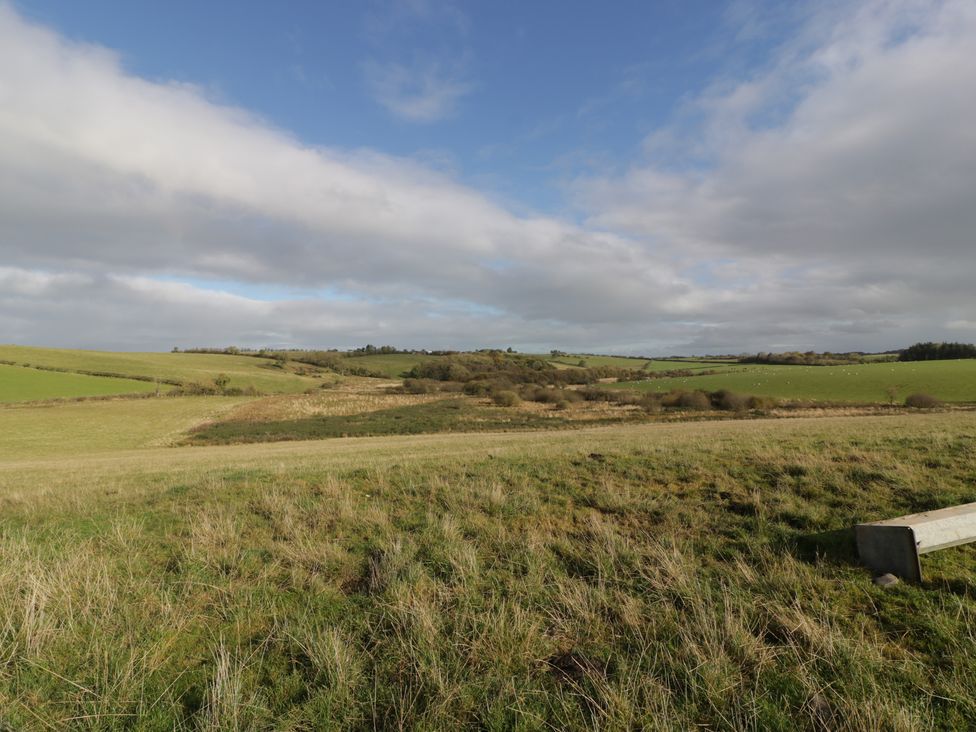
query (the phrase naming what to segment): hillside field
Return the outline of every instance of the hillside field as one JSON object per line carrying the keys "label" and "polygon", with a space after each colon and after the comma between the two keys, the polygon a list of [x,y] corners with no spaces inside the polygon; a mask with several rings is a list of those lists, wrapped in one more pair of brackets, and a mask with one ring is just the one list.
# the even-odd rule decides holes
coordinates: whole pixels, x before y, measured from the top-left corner
{"label": "hillside field", "polygon": [[279,368],[272,359],[219,354],[106,352],[0,345],[0,361],[12,361],[21,365],[28,364],[40,367],[104,373],[209,385],[220,373],[230,378],[228,386],[243,389],[251,388],[264,393],[297,393],[316,386],[321,382],[316,379]]}
{"label": "hillside field", "polygon": [[650,359],[619,356],[571,354],[559,357],[541,356],[551,363],[572,366],[577,366],[581,360],[589,367],[609,366],[617,368],[650,371],[701,370],[713,369],[720,370],[737,363],[733,361],[726,361],[722,362],[693,359]]}
{"label": "hillside field", "polygon": [[89,397],[151,393],[156,390],[156,385],[150,382],[127,379],[98,377],[71,373],[54,372],[0,364],[0,403],[83,397]]}
{"label": "hillside field", "polygon": [[[216,447],[144,447],[125,439],[97,450],[0,451],[0,729],[307,729],[385,728],[590,729],[961,729],[976,726],[975,548],[955,548],[924,557],[925,583],[879,589],[854,558],[850,528],[855,522],[976,500],[976,422],[969,411],[876,417],[730,421],[591,428],[575,431],[400,436]],[[181,404],[190,411],[169,418],[174,428],[193,419],[193,401],[153,399],[131,405]],[[41,407],[5,409],[0,420],[22,410],[40,431]],[[120,415],[107,411],[105,429],[124,430]]]}
{"label": "hillside field", "polygon": [[888,388],[895,388],[895,402],[901,402],[910,394],[924,392],[948,402],[976,402],[976,359],[960,360],[880,363],[841,366],[793,366],[745,365],[729,367],[723,374],[667,378],[614,384],[610,387],[662,393],[677,389],[716,391],[723,388],[739,393],[770,396],[790,400],[807,400],[833,402],[885,403],[889,401]]}

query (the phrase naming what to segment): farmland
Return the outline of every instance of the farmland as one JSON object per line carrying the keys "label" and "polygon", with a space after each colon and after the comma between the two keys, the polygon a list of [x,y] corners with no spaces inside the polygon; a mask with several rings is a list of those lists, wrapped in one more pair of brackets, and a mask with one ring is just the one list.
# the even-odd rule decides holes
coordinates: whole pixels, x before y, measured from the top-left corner
{"label": "farmland", "polygon": [[581,362],[590,367],[605,366],[654,372],[684,370],[706,370],[710,369],[719,370],[735,365],[735,361],[720,361],[692,359],[650,359],[630,357],[580,354],[576,355],[571,355],[553,357],[547,356],[542,357],[555,364],[561,364],[569,366],[578,366]]}
{"label": "farmland", "polygon": [[22,459],[47,456],[66,457],[172,444],[181,439],[190,428],[213,419],[248,401],[245,397],[178,397],[174,398],[90,401],[75,401],[62,404],[0,406],[0,455]]}
{"label": "farmland", "polygon": [[53,372],[0,364],[0,403],[82,397],[89,397],[147,393],[153,392],[156,388],[153,383],[128,379],[95,377],[81,374]]}
{"label": "farmland", "polygon": [[893,389],[893,400],[900,402],[910,393],[927,392],[945,401],[976,402],[976,359],[965,360],[877,363],[842,366],[758,366],[748,365],[729,367],[721,374],[657,379],[640,382],[614,384],[614,388],[625,388],[662,393],[675,389],[730,390],[742,393],[764,395],[785,399],[833,402],[886,402],[892,399],[887,390]]}
{"label": "farmland", "polygon": [[[98,373],[186,383],[211,384],[221,373],[229,377],[228,387],[270,393],[296,393],[318,385],[318,381],[311,376],[280,368],[272,359],[216,354],[178,353],[120,353],[1,345],[0,360],[20,364],[78,372]],[[302,370],[316,371],[303,366]]]}

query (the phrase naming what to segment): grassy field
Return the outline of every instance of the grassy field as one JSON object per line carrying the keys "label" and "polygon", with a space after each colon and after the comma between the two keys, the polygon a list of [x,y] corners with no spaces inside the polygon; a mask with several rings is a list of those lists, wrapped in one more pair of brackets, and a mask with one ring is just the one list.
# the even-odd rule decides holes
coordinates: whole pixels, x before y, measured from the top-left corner
{"label": "grassy field", "polygon": [[663,393],[676,389],[700,389],[710,391],[725,389],[745,394],[765,395],[786,399],[838,402],[889,402],[888,388],[894,389],[895,400],[900,403],[909,394],[924,392],[950,402],[976,402],[976,359],[962,360],[914,362],[879,363],[847,366],[731,366],[726,373],[714,375],[658,379],[609,385],[615,388],[624,388]]}
{"label": "grassy field", "polygon": [[724,369],[735,362],[718,362],[702,361],[695,359],[671,360],[664,360],[598,355],[575,355],[571,354],[563,357],[552,358],[547,355],[542,357],[547,359],[550,363],[571,366],[577,366],[582,359],[587,367],[609,366],[618,368],[651,371],[672,371],[682,369],[691,370]]}
{"label": "grassy field", "polygon": [[22,459],[50,456],[61,458],[78,455],[110,452],[133,448],[168,445],[184,438],[185,433],[194,426],[223,415],[235,407],[247,402],[248,398],[211,396],[207,397],[171,397],[129,400],[89,401],[49,405],[0,406],[0,455]]}
{"label": "grassy field", "polygon": [[127,379],[96,377],[72,373],[53,372],[0,364],[0,403],[6,403],[79,397],[86,397],[149,393],[156,390],[154,383]]}
{"label": "grassy field", "polygon": [[427,435],[215,447],[134,448],[68,456],[0,452],[0,729],[521,729],[961,729],[976,726],[976,552],[965,546],[924,557],[925,584],[881,589],[854,563],[850,527],[855,522],[976,499],[976,422],[970,412],[887,417],[733,421],[597,428],[568,432]]}
{"label": "grassy field", "polygon": [[171,353],[128,353],[73,350],[0,345],[0,360],[45,367],[153,378],[210,385],[218,375],[223,374],[230,378],[228,386],[243,389],[252,388],[264,393],[296,393],[318,385],[320,380],[277,367],[272,359],[217,354]]}

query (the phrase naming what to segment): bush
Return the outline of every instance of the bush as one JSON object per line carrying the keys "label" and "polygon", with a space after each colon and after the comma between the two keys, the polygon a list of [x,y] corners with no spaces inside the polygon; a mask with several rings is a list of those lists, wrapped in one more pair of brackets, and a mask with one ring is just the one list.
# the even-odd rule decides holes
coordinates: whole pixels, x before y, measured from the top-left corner
{"label": "bush", "polygon": [[931,408],[939,406],[940,402],[938,399],[931,395],[923,393],[918,393],[907,396],[905,400],[905,406],[912,408]]}
{"label": "bush", "polygon": [[732,392],[728,390],[722,389],[711,394],[711,404],[716,408],[722,410],[738,412],[745,411],[748,407],[749,401],[749,397]]}
{"label": "bush", "polygon": [[750,396],[747,401],[748,408],[754,410],[764,410],[776,407],[778,403],[775,398],[767,396]]}
{"label": "bush", "polygon": [[660,397],[655,394],[648,394],[640,398],[638,404],[646,413],[659,413],[662,409],[662,405]]}
{"label": "bush", "polygon": [[593,387],[587,387],[576,392],[585,400],[588,401],[612,401],[613,394],[610,390]]}
{"label": "bush", "polygon": [[485,396],[491,393],[492,390],[490,384],[484,381],[469,381],[463,385],[462,390],[464,394],[471,396]]}
{"label": "bush", "polygon": [[433,380],[408,378],[403,381],[403,389],[406,393],[415,394],[427,394],[439,391],[439,384]]}
{"label": "bush", "polygon": [[514,407],[521,403],[519,395],[512,391],[500,391],[493,394],[492,399],[495,405],[506,407]]}
{"label": "bush", "polygon": [[684,391],[675,391],[668,394],[662,399],[663,406],[685,409],[700,411],[708,411],[711,407],[711,401],[709,397],[705,392],[699,391],[688,392]]}
{"label": "bush", "polygon": [[528,387],[523,390],[521,398],[531,401],[542,403],[549,403],[553,404],[564,400],[564,391],[557,389],[538,386],[540,387]]}

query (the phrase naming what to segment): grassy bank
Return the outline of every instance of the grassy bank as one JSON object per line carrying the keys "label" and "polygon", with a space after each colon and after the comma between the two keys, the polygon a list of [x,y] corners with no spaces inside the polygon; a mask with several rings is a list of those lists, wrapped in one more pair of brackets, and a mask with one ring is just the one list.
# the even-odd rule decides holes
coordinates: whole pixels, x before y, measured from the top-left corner
{"label": "grassy bank", "polygon": [[0,596],[0,727],[128,729],[588,728],[955,729],[976,725],[976,597],[972,591],[976,554],[968,547],[925,557],[926,584],[881,590],[854,564],[849,529],[853,522],[976,499],[976,423],[968,413],[907,416],[677,424],[528,434],[433,435],[207,448],[146,449],[60,460],[0,458],[0,582],[8,590]]}

